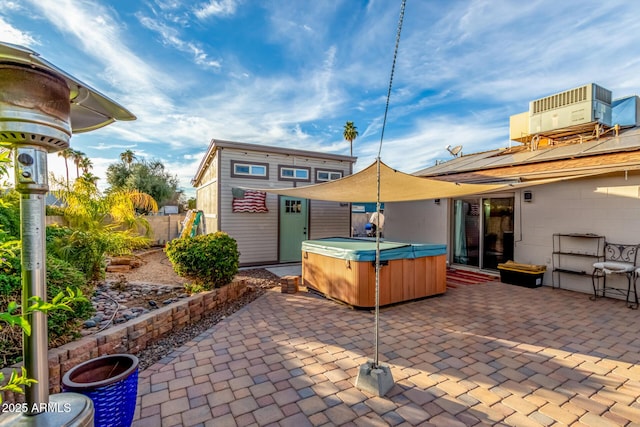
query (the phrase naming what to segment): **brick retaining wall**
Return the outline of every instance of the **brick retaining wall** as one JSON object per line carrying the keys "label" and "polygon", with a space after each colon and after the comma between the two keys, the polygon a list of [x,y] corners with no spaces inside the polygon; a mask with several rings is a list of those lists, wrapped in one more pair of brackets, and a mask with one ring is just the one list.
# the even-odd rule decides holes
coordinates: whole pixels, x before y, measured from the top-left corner
{"label": "brick retaining wall", "polygon": [[[113,326],[103,331],[80,339],[56,348],[50,349],[48,353],[50,393],[57,393],[61,391],[61,380],[65,373],[75,366],[90,359],[108,354],[123,353],[134,354],[146,348],[148,343],[163,337],[170,331],[201,320],[208,313],[223,303],[236,300],[243,296],[247,292],[248,287],[245,281],[241,280],[211,291],[202,292],[181,300],[166,307],[155,310],[122,324]],[[3,395],[5,402],[23,401],[23,395],[13,396],[10,392]],[[5,382],[9,377],[13,369],[19,369],[20,364],[1,370],[5,375]]]}

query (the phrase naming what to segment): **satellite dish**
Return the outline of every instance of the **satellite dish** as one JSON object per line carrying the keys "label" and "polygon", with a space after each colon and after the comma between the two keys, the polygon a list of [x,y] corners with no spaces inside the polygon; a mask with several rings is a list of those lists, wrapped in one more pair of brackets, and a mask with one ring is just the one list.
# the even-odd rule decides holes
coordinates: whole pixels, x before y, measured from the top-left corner
{"label": "satellite dish", "polygon": [[457,157],[457,156],[461,151],[463,147],[461,146],[463,145],[454,146],[456,147],[451,148],[451,145],[448,145],[446,148],[452,156]]}

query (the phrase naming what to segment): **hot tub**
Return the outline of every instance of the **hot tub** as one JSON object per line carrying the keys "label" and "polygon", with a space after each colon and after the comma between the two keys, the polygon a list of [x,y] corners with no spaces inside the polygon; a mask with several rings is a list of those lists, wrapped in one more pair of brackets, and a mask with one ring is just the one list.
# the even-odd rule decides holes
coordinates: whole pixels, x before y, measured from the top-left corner
{"label": "hot tub", "polygon": [[[376,242],[371,239],[341,238],[316,239],[302,242],[302,279],[304,285],[323,294],[328,297],[339,300],[355,307],[368,308],[375,306],[375,262]],[[445,293],[446,289],[446,245],[438,244],[380,241],[380,306],[408,301]]]}

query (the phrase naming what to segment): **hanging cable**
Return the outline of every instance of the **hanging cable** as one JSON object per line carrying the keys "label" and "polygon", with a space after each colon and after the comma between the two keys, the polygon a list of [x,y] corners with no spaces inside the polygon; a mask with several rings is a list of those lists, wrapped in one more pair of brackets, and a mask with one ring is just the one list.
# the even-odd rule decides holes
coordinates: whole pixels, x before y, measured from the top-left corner
{"label": "hanging cable", "polygon": [[396,40],[390,77],[387,95],[384,115],[382,127],[378,153],[378,158],[380,158],[381,154],[382,145],[386,123],[389,106],[394,74],[397,57],[399,46],[406,4],[406,0],[402,0],[400,13],[399,20],[396,37]]}
{"label": "hanging cable", "polygon": [[395,68],[404,16],[406,0],[402,0],[393,59],[390,76],[384,115],[378,152],[377,159],[377,188],[376,211],[378,219],[378,224],[376,227],[376,249],[375,254],[376,258],[375,269],[375,323],[374,327],[375,331],[375,348],[374,367],[379,366],[379,306],[380,292],[379,288],[380,264],[380,222],[380,160],[382,145],[387,118]]}

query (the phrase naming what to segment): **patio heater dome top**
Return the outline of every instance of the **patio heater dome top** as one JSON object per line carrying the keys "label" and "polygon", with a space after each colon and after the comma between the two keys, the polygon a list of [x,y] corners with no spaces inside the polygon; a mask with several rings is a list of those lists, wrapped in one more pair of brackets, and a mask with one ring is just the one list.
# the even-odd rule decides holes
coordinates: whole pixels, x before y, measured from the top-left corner
{"label": "patio heater dome top", "polygon": [[0,144],[33,144],[45,147],[50,153],[68,147],[71,134],[91,131],[107,125],[115,121],[128,121],[137,119],[134,115],[123,107],[42,58],[39,54],[28,48],[0,41],[0,72],[2,76],[0,83]]}

